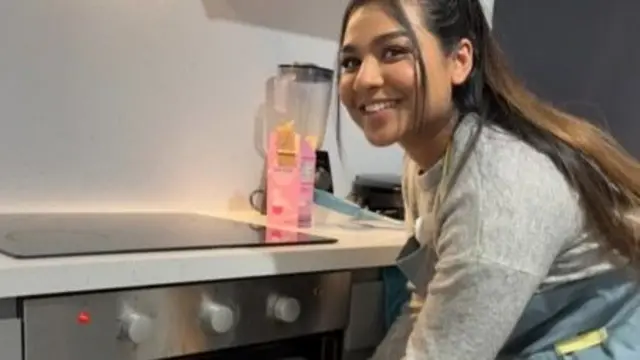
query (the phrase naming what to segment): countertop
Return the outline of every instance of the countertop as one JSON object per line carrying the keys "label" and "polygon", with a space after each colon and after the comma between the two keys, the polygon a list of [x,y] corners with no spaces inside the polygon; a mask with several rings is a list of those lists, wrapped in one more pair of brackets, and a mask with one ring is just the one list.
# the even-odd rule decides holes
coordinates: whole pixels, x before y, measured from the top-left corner
{"label": "countertop", "polygon": [[[314,227],[304,230],[309,233],[337,238],[336,244],[202,250],[147,253],[22,260],[0,255],[0,298],[98,290],[243,278],[323,271],[380,267],[392,264],[405,240],[404,231],[400,225],[383,221],[367,222],[367,226],[354,223],[343,215],[315,209]],[[215,216],[261,225],[265,222],[264,216],[252,211],[239,211],[208,214]]]}

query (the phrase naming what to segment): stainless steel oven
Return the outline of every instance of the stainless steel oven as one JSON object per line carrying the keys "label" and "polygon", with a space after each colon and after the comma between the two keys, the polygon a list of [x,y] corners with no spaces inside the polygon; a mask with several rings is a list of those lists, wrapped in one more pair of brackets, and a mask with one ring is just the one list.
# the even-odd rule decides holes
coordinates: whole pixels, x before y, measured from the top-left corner
{"label": "stainless steel oven", "polygon": [[341,359],[343,331],[347,324],[351,289],[351,276],[349,272],[332,272],[226,281],[222,282],[65,295],[22,299],[17,302],[18,314],[22,324],[23,360],[84,360],[219,359],[328,360]]}

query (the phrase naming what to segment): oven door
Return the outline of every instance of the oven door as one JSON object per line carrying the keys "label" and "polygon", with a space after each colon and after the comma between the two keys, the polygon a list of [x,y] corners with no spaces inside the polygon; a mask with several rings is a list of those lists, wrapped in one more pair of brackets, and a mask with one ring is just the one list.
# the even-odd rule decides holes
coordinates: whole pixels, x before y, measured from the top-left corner
{"label": "oven door", "polygon": [[342,358],[343,338],[343,331],[341,331],[319,334],[279,341],[271,343],[230,349],[204,354],[173,358],[172,360],[244,360],[249,359],[272,360],[339,360]]}

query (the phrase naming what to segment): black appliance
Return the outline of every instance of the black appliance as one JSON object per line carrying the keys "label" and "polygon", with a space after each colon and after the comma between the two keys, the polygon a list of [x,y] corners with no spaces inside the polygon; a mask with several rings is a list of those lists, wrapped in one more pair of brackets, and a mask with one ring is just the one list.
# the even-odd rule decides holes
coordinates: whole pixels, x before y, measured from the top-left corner
{"label": "black appliance", "polygon": [[404,211],[401,187],[401,176],[394,174],[363,174],[355,177],[352,187],[351,193],[349,196],[350,200],[362,207],[374,212],[390,217],[397,220],[404,220]]}
{"label": "black appliance", "polygon": [[270,228],[206,215],[183,213],[41,213],[39,214],[0,214],[0,252],[13,257],[22,258],[36,258],[60,256],[94,255],[139,252],[208,249],[235,247],[278,246],[329,243],[333,243],[338,240],[301,233]]}

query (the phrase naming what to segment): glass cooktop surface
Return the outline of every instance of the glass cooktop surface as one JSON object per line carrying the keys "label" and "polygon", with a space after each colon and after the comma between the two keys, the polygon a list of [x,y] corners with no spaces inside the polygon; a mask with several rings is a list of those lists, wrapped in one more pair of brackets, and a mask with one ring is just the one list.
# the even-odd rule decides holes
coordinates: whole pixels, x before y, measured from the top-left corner
{"label": "glass cooktop surface", "polygon": [[321,237],[303,233],[256,225],[206,215],[178,213],[35,213],[31,214],[0,214],[0,252],[15,258],[36,258],[111,254],[244,247],[255,247],[336,243],[337,239]]}

